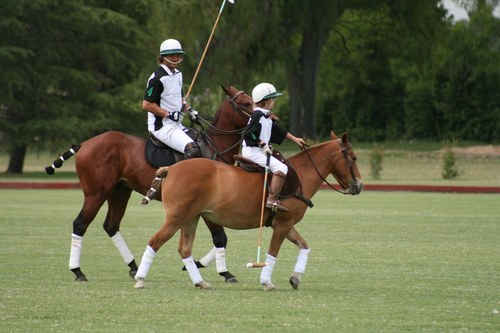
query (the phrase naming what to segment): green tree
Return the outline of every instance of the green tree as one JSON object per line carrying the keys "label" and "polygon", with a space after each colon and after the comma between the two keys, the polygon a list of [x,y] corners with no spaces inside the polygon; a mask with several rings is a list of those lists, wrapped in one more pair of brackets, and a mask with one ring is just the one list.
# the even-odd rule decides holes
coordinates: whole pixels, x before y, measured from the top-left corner
{"label": "green tree", "polygon": [[322,69],[320,85],[323,89],[320,116],[323,120],[318,130],[322,133],[326,132],[330,126],[338,126],[349,129],[354,136],[363,140],[378,140],[412,138],[432,135],[437,131],[433,101],[436,71],[432,62],[433,49],[443,42],[447,29],[447,23],[444,19],[445,12],[437,0],[422,0],[417,2],[398,1],[386,2],[379,7],[367,9],[358,8],[353,10],[346,11],[331,34],[325,48],[325,58],[330,59]]}
{"label": "green tree", "polygon": [[445,46],[448,52],[447,60],[440,69],[438,80],[438,87],[439,97],[437,105],[444,139],[458,139],[477,140],[487,142],[500,140],[500,84],[500,43],[498,35],[500,28],[500,20],[492,15],[490,9],[471,11],[470,21],[460,21],[452,27],[449,40]]}
{"label": "green tree", "polygon": [[[290,114],[279,114],[291,130],[298,135],[313,138],[317,136],[315,118],[318,80],[321,56],[325,42],[338,19],[347,8],[370,8],[381,5],[383,1],[337,1],[317,0],[313,1],[291,0],[270,1],[265,0],[237,1],[234,6],[226,5],[225,9],[204,63],[194,91],[201,92],[213,85],[215,80],[225,82],[229,80],[249,90],[258,83],[263,81],[272,82],[278,89],[287,92],[285,98],[280,99],[279,108],[284,109],[289,102]],[[218,11],[214,4],[208,3],[201,8],[195,3],[181,3],[176,6],[177,14],[173,20],[165,23],[165,28],[173,34],[185,37],[187,48],[194,46],[194,52],[187,55],[186,78],[194,71],[193,57],[198,60],[202,52]],[[211,18],[211,24],[194,22],[195,30],[179,24],[200,15]]]}
{"label": "green tree", "polygon": [[0,129],[7,138],[6,146],[10,155],[7,173],[21,173],[27,147],[47,147],[62,140],[80,141],[84,138],[110,128],[119,128],[129,121],[133,122],[138,105],[133,103],[133,96],[137,96],[137,77],[144,59],[150,56],[143,47],[149,37],[144,28],[147,17],[141,2],[133,1],[34,0],[26,1],[7,0],[1,3],[0,12],[0,68]]}

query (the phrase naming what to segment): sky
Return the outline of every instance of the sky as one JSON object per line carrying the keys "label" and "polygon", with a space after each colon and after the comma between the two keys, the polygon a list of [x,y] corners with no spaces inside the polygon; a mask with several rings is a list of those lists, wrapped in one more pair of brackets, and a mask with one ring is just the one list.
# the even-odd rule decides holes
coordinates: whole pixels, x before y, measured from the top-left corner
{"label": "sky", "polygon": [[[455,2],[451,0],[442,0],[443,6],[447,9],[450,14],[454,16],[454,21],[458,21],[464,19],[468,19],[468,15],[466,11],[455,4]],[[496,6],[494,13],[494,16],[499,17],[500,17],[500,6]]]}
{"label": "sky", "polygon": [[468,19],[468,15],[466,11],[458,6],[451,0],[442,0],[443,4],[450,14],[454,16],[454,21],[456,21],[464,19]]}

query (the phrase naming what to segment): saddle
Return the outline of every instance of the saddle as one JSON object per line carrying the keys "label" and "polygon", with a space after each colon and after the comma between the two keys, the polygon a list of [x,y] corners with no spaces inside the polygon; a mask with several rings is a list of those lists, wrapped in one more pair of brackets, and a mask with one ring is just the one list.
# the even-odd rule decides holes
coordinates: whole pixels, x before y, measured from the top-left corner
{"label": "saddle", "polygon": [[[293,196],[303,201],[310,207],[312,207],[312,202],[302,196],[302,188],[300,180],[293,166],[288,159],[284,158],[284,156],[277,150],[273,150],[273,157],[277,158],[281,162],[288,166],[288,172],[282,189],[280,194],[280,198],[283,199],[289,198]],[[244,170],[248,172],[257,172],[264,176],[265,172],[265,168],[260,166],[256,164],[252,161],[243,157],[240,155],[235,155],[232,157],[237,161],[237,165]],[[270,184],[273,176],[271,172],[268,175],[268,185]]]}
{"label": "saddle", "polygon": [[[173,165],[177,162],[184,159],[184,154],[177,151],[166,145],[151,133],[150,132],[150,137],[147,141],[146,145],[145,154],[147,162],[152,166],[156,168]],[[186,133],[192,140],[199,143],[200,147],[203,151],[204,145],[197,141],[200,139],[200,134],[198,130],[194,128],[187,128]]]}
{"label": "saddle", "polygon": [[[288,167],[287,175],[280,194],[280,199],[284,199],[292,197],[295,197],[301,200],[312,208],[313,204],[311,200],[305,198],[302,193],[302,189],[300,181],[296,172],[289,160],[285,159],[279,151],[274,150],[272,155]],[[239,155],[233,155],[234,159],[236,160],[239,167],[248,172],[259,172],[264,178],[265,172],[265,168],[258,165],[252,161]],[[272,226],[272,223],[276,214],[276,210],[271,210],[267,219],[264,225],[268,227]],[[268,175],[269,178],[267,192],[269,191],[269,185],[274,174],[270,173]]]}

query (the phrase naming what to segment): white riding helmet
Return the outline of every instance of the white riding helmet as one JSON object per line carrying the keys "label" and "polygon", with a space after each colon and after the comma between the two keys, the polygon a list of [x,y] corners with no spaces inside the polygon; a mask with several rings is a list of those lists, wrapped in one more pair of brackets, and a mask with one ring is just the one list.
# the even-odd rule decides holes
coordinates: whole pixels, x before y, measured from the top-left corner
{"label": "white riding helmet", "polygon": [[269,83],[261,83],[256,86],[255,87],[252,92],[252,98],[254,103],[256,103],[260,102],[265,99],[274,98],[282,95],[282,93],[277,92],[276,88],[271,84]]}
{"label": "white riding helmet", "polygon": [[177,54],[183,54],[185,53],[182,49],[180,42],[174,39],[168,39],[164,41],[163,41],[160,47],[160,55]]}

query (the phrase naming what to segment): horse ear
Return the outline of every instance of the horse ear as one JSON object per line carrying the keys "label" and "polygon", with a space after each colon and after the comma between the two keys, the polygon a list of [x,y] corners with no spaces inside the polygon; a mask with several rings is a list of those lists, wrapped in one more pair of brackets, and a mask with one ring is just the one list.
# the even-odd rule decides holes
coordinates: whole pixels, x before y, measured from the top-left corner
{"label": "horse ear", "polygon": [[221,88],[225,91],[226,95],[230,96],[231,95],[228,89],[228,88],[221,84]]}
{"label": "horse ear", "polygon": [[344,132],[342,135],[342,142],[344,145],[348,145],[348,134]]}
{"label": "horse ear", "polygon": [[332,131],[334,130],[331,130],[330,135],[331,135],[331,139],[334,140],[338,139],[338,138],[334,132]]}

